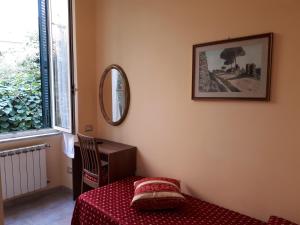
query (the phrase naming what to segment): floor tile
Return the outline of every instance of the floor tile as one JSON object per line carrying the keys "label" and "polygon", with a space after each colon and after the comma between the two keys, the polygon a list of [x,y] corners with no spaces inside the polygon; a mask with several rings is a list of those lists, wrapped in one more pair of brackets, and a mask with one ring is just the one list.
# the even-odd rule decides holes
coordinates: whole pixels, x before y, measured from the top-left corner
{"label": "floor tile", "polygon": [[72,200],[72,196],[71,192],[61,189],[56,190],[58,191],[46,194],[37,198],[30,199],[20,204],[11,205],[5,208],[5,225],[66,225],[70,225],[74,206],[74,201]]}

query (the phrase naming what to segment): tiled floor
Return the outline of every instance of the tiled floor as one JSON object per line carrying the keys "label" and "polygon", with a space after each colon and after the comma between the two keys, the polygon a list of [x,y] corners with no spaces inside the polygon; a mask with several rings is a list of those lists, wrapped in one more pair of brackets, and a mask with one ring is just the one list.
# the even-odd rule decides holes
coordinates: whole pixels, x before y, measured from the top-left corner
{"label": "tiled floor", "polygon": [[72,214],[74,206],[74,201],[72,200],[72,196],[71,192],[63,188],[59,188],[54,190],[50,192],[37,197],[27,198],[21,201],[17,201],[5,207],[5,225],[70,225],[71,221]]}

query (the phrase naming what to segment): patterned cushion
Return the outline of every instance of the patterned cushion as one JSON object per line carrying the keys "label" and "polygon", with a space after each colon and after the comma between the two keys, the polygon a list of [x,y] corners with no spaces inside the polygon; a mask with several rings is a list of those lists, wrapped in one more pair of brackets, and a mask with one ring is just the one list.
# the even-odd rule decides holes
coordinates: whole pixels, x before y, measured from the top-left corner
{"label": "patterned cushion", "polygon": [[[100,184],[107,184],[108,182],[108,168],[107,166],[103,166],[101,169]],[[99,182],[97,178],[97,175],[96,177],[91,175],[84,171],[83,170],[83,175],[84,179],[90,182],[98,184]]]}
{"label": "patterned cushion", "polygon": [[94,177],[88,174],[83,172],[83,174],[84,178],[90,181],[91,182],[97,182],[97,178]]}
{"label": "patterned cushion", "polygon": [[145,178],[134,182],[134,196],[131,202],[131,206],[132,206],[138,209],[149,210],[165,209],[176,208],[180,206],[185,202],[185,198],[180,192],[180,182],[177,180],[169,178],[155,177],[151,178]]}
{"label": "patterned cushion", "polygon": [[298,225],[295,223],[293,223],[289,221],[275,216],[271,216],[269,219],[268,223],[266,224],[271,225]]}

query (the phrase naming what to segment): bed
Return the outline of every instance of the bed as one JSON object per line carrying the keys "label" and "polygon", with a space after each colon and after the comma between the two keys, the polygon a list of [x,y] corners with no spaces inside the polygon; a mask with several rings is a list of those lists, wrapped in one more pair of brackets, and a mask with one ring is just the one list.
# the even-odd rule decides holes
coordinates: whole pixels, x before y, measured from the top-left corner
{"label": "bed", "polygon": [[159,224],[168,225],[229,225],[266,225],[266,223],[238,213],[186,195],[187,203],[185,206],[179,209],[147,212],[139,211],[130,207],[130,203],[133,196],[133,182],[141,178],[142,177],[130,177],[102,187],[85,193],[79,196],[76,202],[72,220],[72,225],[148,225],[155,225]]}

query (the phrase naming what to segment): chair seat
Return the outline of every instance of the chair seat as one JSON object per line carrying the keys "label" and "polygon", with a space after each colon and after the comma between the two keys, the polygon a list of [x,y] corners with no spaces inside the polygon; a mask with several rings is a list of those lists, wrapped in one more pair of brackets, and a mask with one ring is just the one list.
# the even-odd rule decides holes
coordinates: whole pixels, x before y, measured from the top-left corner
{"label": "chair seat", "polygon": [[99,183],[98,181],[98,176],[94,176],[88,173],[84,172],[83,173],[83,177],[84,181],[90,185],[90,186],[95,187],[99,187],[103,185],[108,184],[108,166],[107,162],[105,166],[104,164],[102,167],[100,179]]}

